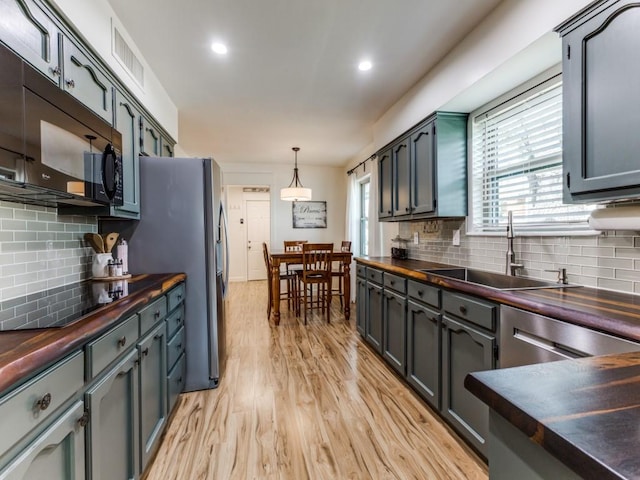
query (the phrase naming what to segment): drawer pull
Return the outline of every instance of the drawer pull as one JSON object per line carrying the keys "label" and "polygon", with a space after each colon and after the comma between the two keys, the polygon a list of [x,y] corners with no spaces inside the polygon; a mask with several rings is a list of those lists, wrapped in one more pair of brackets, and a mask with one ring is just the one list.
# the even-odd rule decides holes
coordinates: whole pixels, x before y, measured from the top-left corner
{"label": "drawer pull", "polygon": [[182,376],[180,376],[176,381],[177,384],[181,384],[183,380]]}
{"label": "drawer pull", "polygon": [[142,350],[142,353],[143,357],[148,355],[149,353],[149,349],[147,346],[146,348]]}
{"label": "drawer pull", "polygon": [[390,285],[394,285],[395,283],[395,281],[394,280],[390,280]]}
{"label": "drawer pull", "polygon": [[89,412],[85,411],[83,414],[77,421],[78,426],[82,428],[86,427],[88,425],[90,417],[89,414]]}
{"label": "drawer pull", "polygon": [[422,290],[418,290],[417,294],[418,294],[419,297],[422,297],[424,292]]}
{"label": "drawer pull", "polygon": [[159,318],[160,316],[160,311],[158,310],[157,309],[154,313],[154,318]]}
{"label": "drawer pull", "polygon": [[179,350],[183,349],[182,348],[182,343],[180,343],[176,345],[176,349]]}
{"label": "drawer pull", "polygon": [[467,309],[466,306],[462,305],[459,308],[460,313],[464,315],[468,314],[467,313]]}
{"label": "drawer pull", "polygon": [[121,348],[125,346],[127,341],[126,338],[126,336],[124,336],[119,339],[118,338],[117,345],[120,349]]}
{"label": "drawer pull", "polygon": [[182,294],[178,294],[177,297],[178,301],[181,301],[183,297],[183,296]]}
{"label": "drawer pull", "polygon": [[35,410],[39,410],[43,411],[47,409],[50,405],[51,403],[52,397],[50,393],[46,393],[41,399],[35,402],[34,407]]}

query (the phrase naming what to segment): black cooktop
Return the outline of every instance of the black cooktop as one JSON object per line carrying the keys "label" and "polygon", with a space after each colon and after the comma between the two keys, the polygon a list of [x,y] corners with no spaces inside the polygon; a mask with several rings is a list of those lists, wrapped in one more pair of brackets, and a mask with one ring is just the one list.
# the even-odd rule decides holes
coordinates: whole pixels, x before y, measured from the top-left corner
{"label": "black cooktop", "polygon": [[125,296],[129,293],[129,284],[125,279],[112,282],[96,282],[88,281],[65,285],[20,297],[0,302],[0,330],[36,329],[62,327],[71,323],[94,310]]}

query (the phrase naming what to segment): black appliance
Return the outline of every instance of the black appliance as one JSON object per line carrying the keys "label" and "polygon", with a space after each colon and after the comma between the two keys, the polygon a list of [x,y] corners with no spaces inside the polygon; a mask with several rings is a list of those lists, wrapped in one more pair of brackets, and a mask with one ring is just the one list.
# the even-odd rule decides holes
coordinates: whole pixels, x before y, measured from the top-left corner
{"label": "black appliance", "polygon": [[4,67],[0,73],[0,200],[55,207],[62,205],[89,206],[123,205],[123,173],[121,153],[121,135],[102,119],[6,48],[0,45],[0,64]]}

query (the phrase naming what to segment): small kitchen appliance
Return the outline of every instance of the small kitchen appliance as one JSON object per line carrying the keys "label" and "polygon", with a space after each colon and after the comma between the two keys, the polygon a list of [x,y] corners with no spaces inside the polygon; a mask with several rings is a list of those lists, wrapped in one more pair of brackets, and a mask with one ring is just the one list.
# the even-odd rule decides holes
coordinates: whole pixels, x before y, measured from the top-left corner
{"label": "small kitchen appliance", "polygon": [[409,240],[402,238],[399,235],[392,239],[391,240],[392,244],[391,253],[392,258],[399,259],[408,259],[408,248],[407,248]]}

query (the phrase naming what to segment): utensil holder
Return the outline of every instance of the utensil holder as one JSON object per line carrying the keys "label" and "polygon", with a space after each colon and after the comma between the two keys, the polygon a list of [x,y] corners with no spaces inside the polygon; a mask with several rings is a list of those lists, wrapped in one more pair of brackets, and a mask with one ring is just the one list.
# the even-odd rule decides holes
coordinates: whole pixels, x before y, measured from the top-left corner
{"label": "utensil holder", "polygon": [[93,278],[101,278],[109,276],[108,263],[110,260],[114,260],[111,253],[96,253],[93,258],[92,267],[92,274]]}

